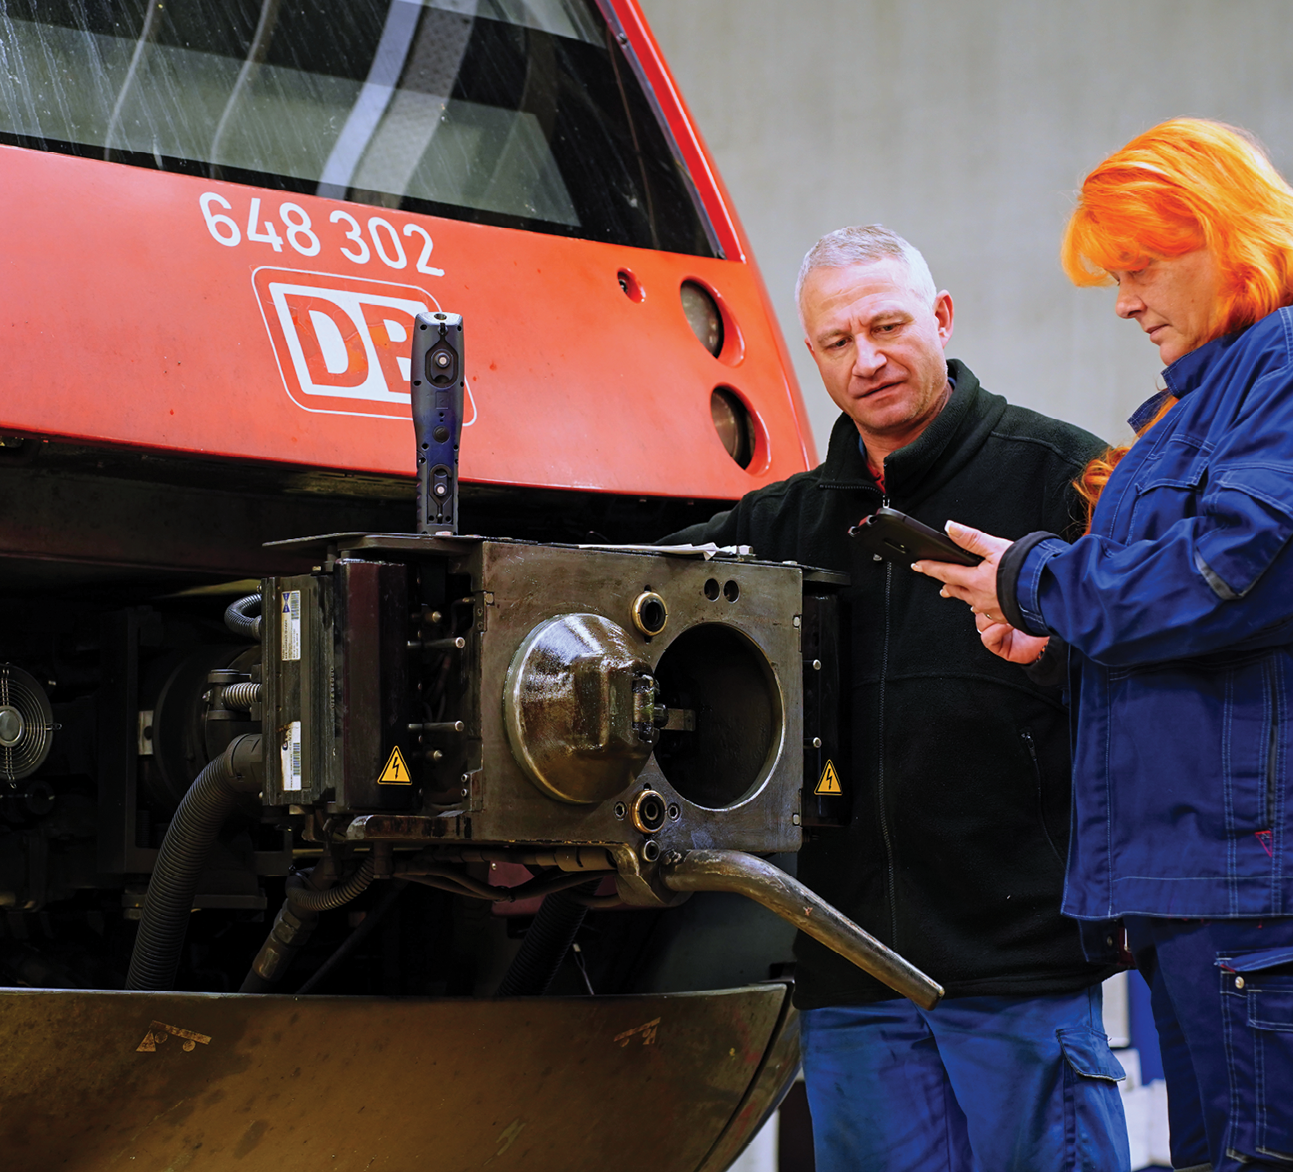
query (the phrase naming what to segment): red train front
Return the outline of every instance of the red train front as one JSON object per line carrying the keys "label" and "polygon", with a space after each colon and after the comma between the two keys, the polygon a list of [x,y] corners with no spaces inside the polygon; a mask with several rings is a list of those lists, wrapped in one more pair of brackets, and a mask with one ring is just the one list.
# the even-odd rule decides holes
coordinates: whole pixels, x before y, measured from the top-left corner
{"label": "red train front", "polygon": [[[582,547],[653,540],[815,459],[790,365],[737,219],[633,0],[365,0],[305,5],[282,0],[10,0],[0,15],[0,348],[0,785],[0,969],[6,1018],[4,1140],[10,1169],[101,1168],[113,1157],[202,1170],[273,1160],[284,1168],[632,1167],[722,1169],[775,1103],[795,1065],[793,1012],[775,966],[788,958],[789,926],[739,896],[686,891],[765,883],[763,871],[702,875],[701,856],[795,850],[801,831],[805,592],[827,599],[836,583],[733,553],[712,560]],[[462,314],[467,349],[458,532],[473,539],[416,535],[410,351],[418,313]],[[229,797],[180,886],[166,982],[136,976],[193,792],[213,776]],[[537,897],[573,891],[571,940],[543,945]],[[547,948],[553,998],[499,997],[543,991],[517,968]]]}

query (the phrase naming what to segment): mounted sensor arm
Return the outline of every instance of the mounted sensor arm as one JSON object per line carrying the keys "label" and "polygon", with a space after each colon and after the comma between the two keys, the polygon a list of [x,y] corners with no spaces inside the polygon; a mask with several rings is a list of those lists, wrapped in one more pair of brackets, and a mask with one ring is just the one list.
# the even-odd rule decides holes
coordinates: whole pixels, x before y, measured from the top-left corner
{"label": "mounted sensor arm", "polygon": [[411,372],[412,413],[417,449],[418,489],[418,530],[423,533],[458,534],[458,503],[459,448],[464,412],[464,356],[463,323],[460,315],[440,312],[418,314],[412,343]]}

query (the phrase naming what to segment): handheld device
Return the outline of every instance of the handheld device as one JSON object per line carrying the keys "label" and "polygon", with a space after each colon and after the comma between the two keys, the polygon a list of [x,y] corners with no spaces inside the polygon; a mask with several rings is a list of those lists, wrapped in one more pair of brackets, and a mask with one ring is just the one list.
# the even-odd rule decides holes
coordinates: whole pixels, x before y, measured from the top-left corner
{"label": "handheld device", "polygon": [[417,450],[418,488],[417,520],[419,532],[458,534],[458,497],[459,449],[464,410],[464,339],[462,315],[440,312],[425,312],[417,315],[412,343],[411,378],[412,412]]}
{"label": "handheld device", "polygon": [[982,561],[981,556],[966,551],[942,533],[897,510],[883,506],[848,531],[860,550],[881,559],[909,564],[918,560],[932,560],[974,567]]}

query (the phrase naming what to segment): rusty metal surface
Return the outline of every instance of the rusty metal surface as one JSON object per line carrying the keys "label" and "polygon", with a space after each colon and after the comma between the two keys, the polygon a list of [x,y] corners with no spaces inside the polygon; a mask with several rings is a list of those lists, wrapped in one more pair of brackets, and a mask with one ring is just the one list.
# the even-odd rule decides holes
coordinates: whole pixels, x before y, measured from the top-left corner
{"label": "rusty metal surface", "polygon": [[[616,813],[613,800],[580,807],[550,799],[533,783],[512,754],[500,694],[518,648],[535,627],[556,614],[595,611],[627,631],[632,648],[657,674],[672,652],[701,631],[720,631],[747,649],[766,672],[758,677],[771,717],[767,743],[758,751],[751,776],[735,781],[722,800],[706,800],[710,792],[672,781],[658,750],[620,797],[627,807],[640,787],[655,789],[680,811],[654,837],[662,851],[718,844],[758,852],[797,849],[802,839],[797,820],[802,772],[802,673],[798,623],[802,594],[799,568],[765,563],[725,561],[484,541],[459,563],[458,572],[470,574],[483,599],[478,626],[480,768],[471,775],[468,811],[475,841],[552,841],[643,844],[645,838]],[[666,600],[670,618],[664,634],[649,641],[632,627],[632,606],[646,586]],[[714,753],[708,768],[715,779],[724,777],[749,738],[731,728],[727,750]],[[718,710],[725,697],[697,683],[697,705]],[[711,580],[719,586],[716,598],[705,592]],[[720,591],[730,581],[732,602]]]}
{"label": "rusty metal surface", "polygon": [[799,1015],[787,996],[782,1016],[767,1050],[764,1061],[751,1084],[744,1100],[707,1156],[697,1172],[724,1172],[745,1148],[783,1100],[793,1084],[800,1065]]}
{"label": "rusty metal surface", "polygon": [[494,1172],[695,1171],[744,1101],[783,1016],[787,989],[775,984],[720,992],[643,996],[475,1001],[16,990],[0,994],[0,1159],[6,1172],[248,1172],[443,1172],[487,1168]]}
{"label": "rusty metal surface", "polygon": [[[444,568],[472,607],[443,717],[464,727],[442,754],[410,758],[409,774],[421,794],[424,823],[389,823],[399,838],[483,844],[591,844],[632,848],[649,869],[663,851],[722,846],[762,853],[799,849],[802,770],[801,570],[796,566],[731,559],[703,560],[634,550],[589,549],[480,538],[437,538],[395,534],[310,539],[347,560],[357,554]],[[561,752],[559,735],[541,771],[551,787],[543,790],[513,750],[521,731],[508,725],[509,675],[532,634],[558,617],[585,614],[619,630],[624,646],[614,658],[633,662],[661,682],[659,702],[693,715],[692,725],[660,730],[656,750],[635,770],[610,769],[617,791],[598,782],[591,794],[548,772]],[[271,678],[266,684],[266,718],[281,729],[301,720],[303,753],[309,724],[328,737],[332,718],[286,705],[270,717],[277,694]],[[662,598],[669,617],[663,634],[649,638],[632,624],[632,607],[647,589]],[[627,816],[641,787],[661,795],[667,815],[659,829],[648,835]],[[267,802],[317,802],[330,782],[302,762],[302,789],[288,794],[268,785]],[[629,902],[660,906],[677,901],[650,881],[622,894]],[[268,663],[277,656],[271,633],[265,640]],[[367,822],[361,836],[372,840],[380,823]],[[296,589],[296,580],[283,580],[268,589]],[[555,800],[553,790],[577,801]],[[338,797],[336,813],[348,813]]]}
{"label": "rusty metal surface", "polygon": [[759,903],[925,1009],[932,1009],[945,993],[942,987],[913,965],[874,938],[794,878],[762,859],[738,851],[698,850],[663,862],[659,876],[665,886],[676,891],[728,891],[743,894]]}

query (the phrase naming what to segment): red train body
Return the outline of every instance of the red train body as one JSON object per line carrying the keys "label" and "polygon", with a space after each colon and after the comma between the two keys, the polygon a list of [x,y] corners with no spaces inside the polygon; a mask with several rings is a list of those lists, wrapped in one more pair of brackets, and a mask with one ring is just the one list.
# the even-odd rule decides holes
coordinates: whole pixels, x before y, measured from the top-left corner
{"label": "red train body", "polygon": [[[296,6],[285,1],[14,0],[0,9],[0,901],[0,1000],[6,1031],[0,1137],[13,1172],[105,1167],[113,1158],[201,1172],[269,1160],[285,1168],[395,1169],[461,1167],[723,1169],[778,1099],[796,1064],[792,1009],[772,962],[789,960],[785,925],[733,896],[697,896],[678,910],[592,911],[584,952],[566,957],[555,991],[612,996],[488,1002],[527,920],[430,887],[407,893],[397,908],[361,898],[350,921],[389,915],[367,942],[344,944],[332,997],[239,997],[233,992],[283,893],[287,870],[337,853],[326,822],[283,799],[276,820],[244,809],[207,864],[174,992],[120,992],[149,878],[177,802],[212,750],[212,679],[260,679],[250,651],[224,630],[220,615],[250,576],[318,574],[316,547],[266,544],[321,533],[410,533],[415,527],[408,349],[417,312],[462,313],[467,333],[461,532],[553,542],[648,541],[816,461],[802,403],[766,292],[730,200],[635,0],[376,0]],[[351,927],[340,912],[327,915],[289,988],[341,946]],[[511,861],[465,863],[476,882],[506,886],[527,878],[512,847]],[[626,1120],[644,1121],[651,1139],[625,1150]],[[236,707],[224,713],[230,733],[253,727]],[[92,1049],[31,1044],[64,1033]]]}

